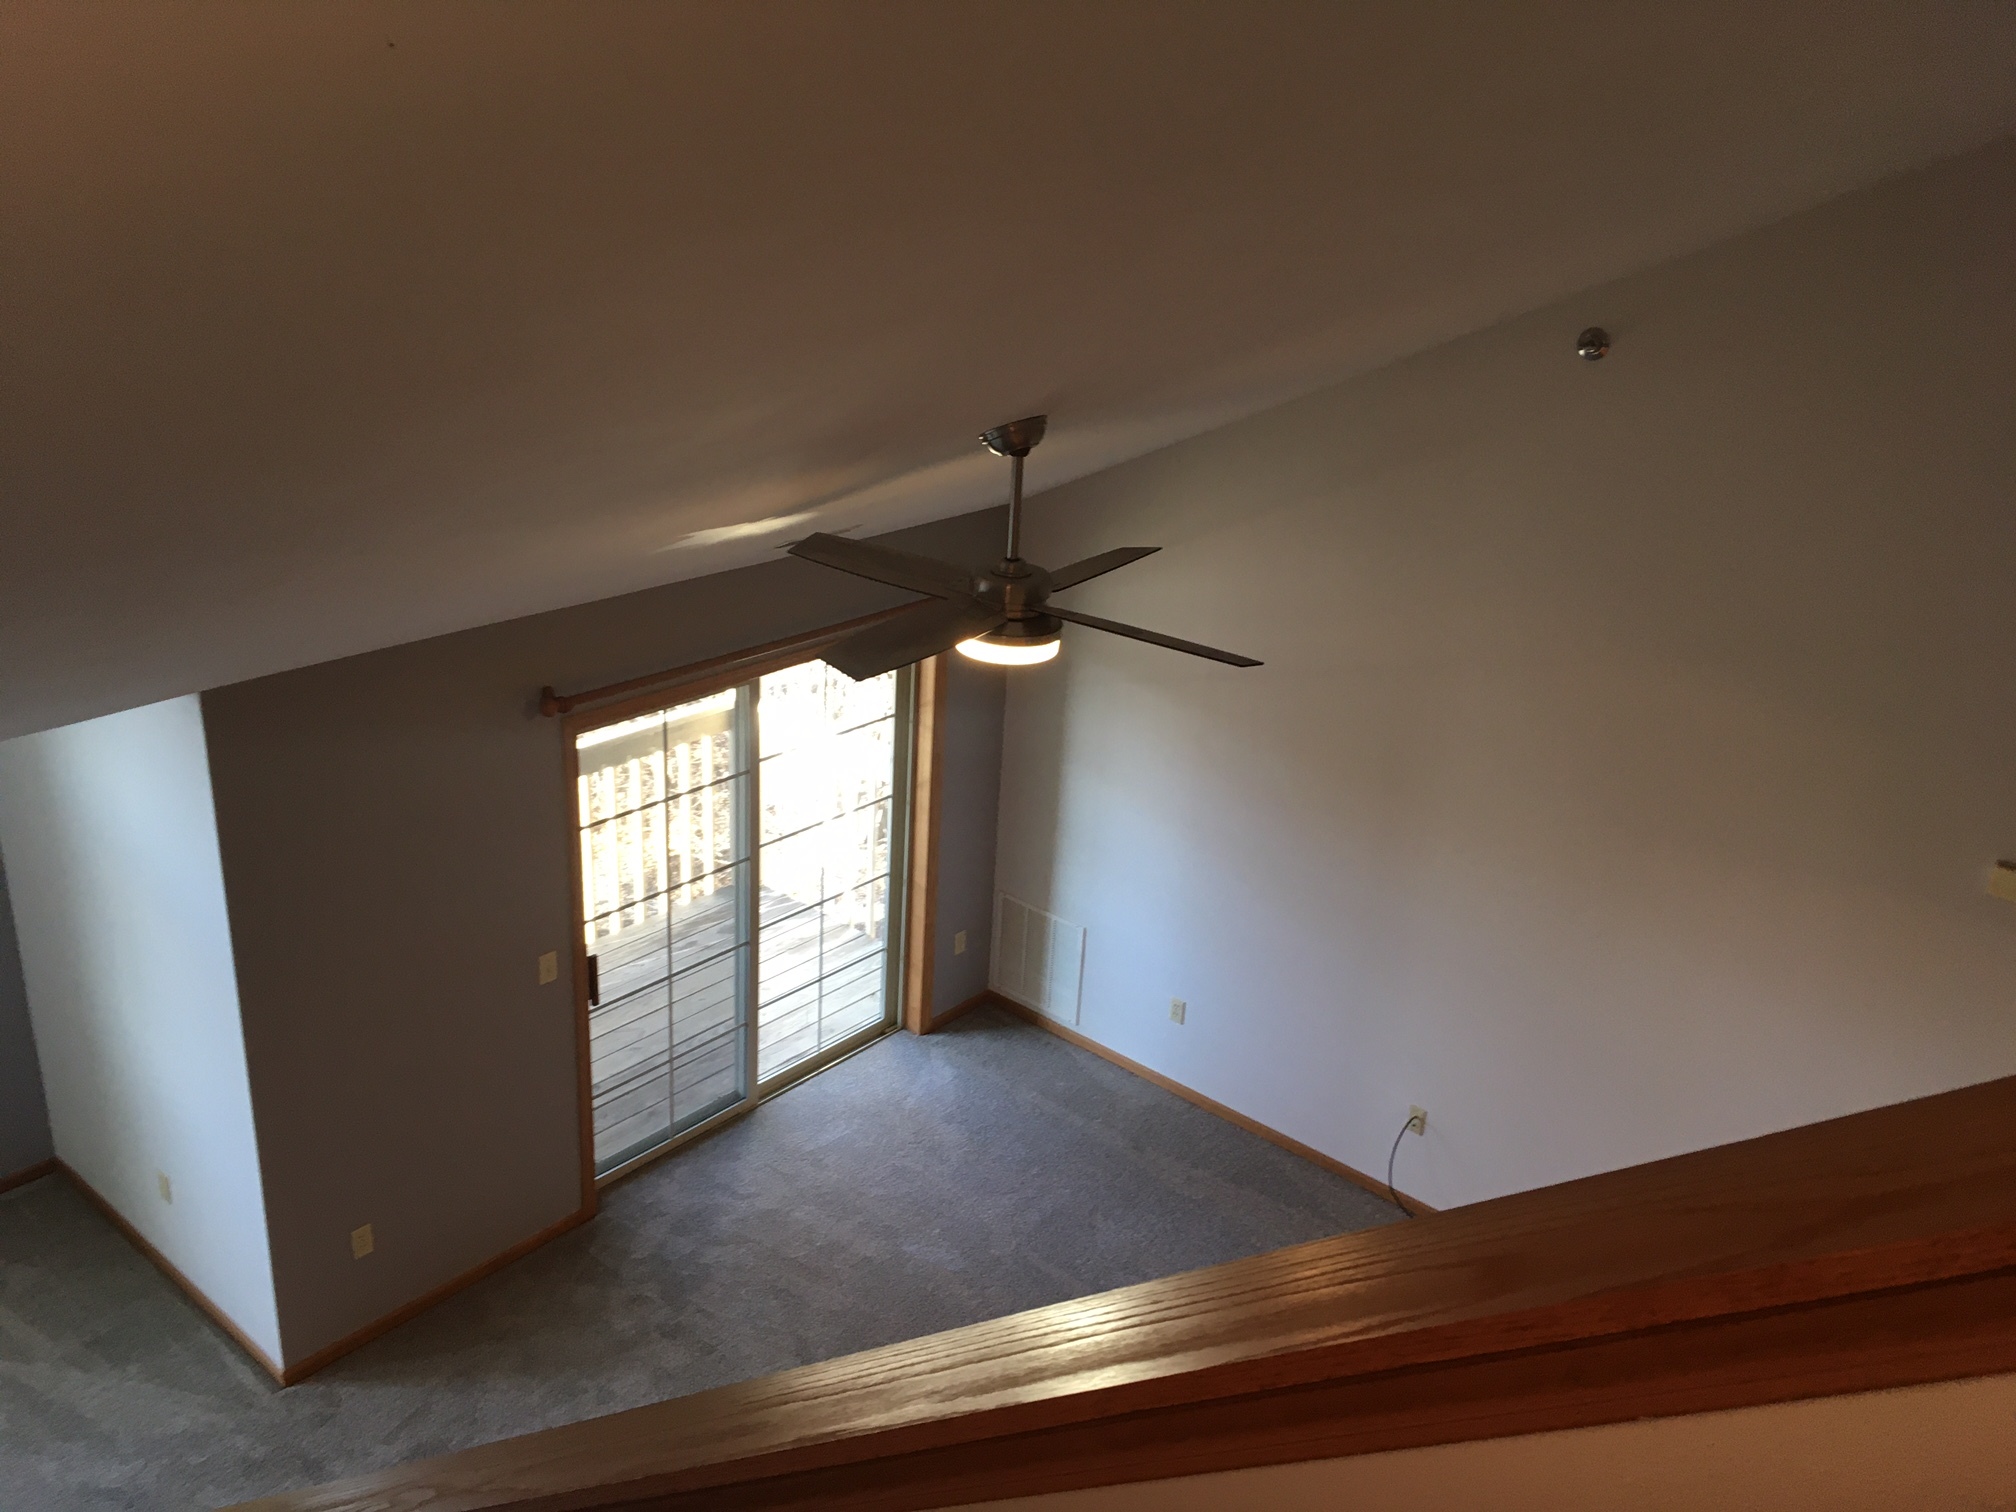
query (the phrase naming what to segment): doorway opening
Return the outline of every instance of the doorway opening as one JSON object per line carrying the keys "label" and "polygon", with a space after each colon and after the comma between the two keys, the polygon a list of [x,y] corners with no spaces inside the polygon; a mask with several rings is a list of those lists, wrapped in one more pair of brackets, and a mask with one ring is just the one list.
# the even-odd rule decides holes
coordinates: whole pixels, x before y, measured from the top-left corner
{"label": "doorway opening", "polygon": [[573,733],[581,922],[595,1172],[602,1179],[662,1152],[895,1028],[898,1011],[913,693],[910,670],[856,682],[818,661],[808,661]]}

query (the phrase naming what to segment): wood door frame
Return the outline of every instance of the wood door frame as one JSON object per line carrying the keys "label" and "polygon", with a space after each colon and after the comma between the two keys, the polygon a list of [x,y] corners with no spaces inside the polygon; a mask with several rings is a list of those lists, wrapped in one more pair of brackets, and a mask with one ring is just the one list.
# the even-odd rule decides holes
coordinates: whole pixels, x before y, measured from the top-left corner
{"label": "wood door frame", "polygon": [[912,726],[909,849],[906,884],[902,1027],[914,1034],[927,1034],[933,1029],[938,862],[948,670],[944,653],[917,663]]}
{"label": "wood door frame", "polygon": [[[597,1211],[599,1191],[694,1141],[719,1131],[754,1109],[765,1095],[753,1068],[757,1028],[752,990],[748,1094],[735,1106],[598,1176],[594,1150],[592,1053],[586,946],[582,928],[585,900],[581,866],[578,737],[585,732],[737,688],[774,673],[820,659],[820,652],[860,622],[849,622],[830,630],[791,639],[751,653],[717,658],[651,677],[650,690],[559,714],[569,815],[570,959],[576,1022],[577,1089],[584,1218]],[[935,765],[919,785],[928,764],[918,759],[917,734],[925,703],[919,695],[925,667],[941,660],[934,657],[899,682],[897,716],[907,716],[909,751],[898,753],[900,795],[909,809],[902,826],[904,848],[901,908],[891,905],[890,918],[898,933],[888,948],[900,967],[892,998],[898,1005],[897,1020],[886,1029],[906,1027],[911,996],[911,920],[917,908],[914,836],[920,811],[935,815]],[[813,1057],[809,1074],[866,1046],[850,1043]],[[943,707],[943,671],[934,667],[935,710]],[[752,740],[749,771],[755,772],[762,759]],[[927,837],[936,835],[936,824],[926,824]],[[751,937],[751,969],[757,941]],[[936,887],[925,887],[927,902]],[[903,707],[907,683],[909,708]]]}

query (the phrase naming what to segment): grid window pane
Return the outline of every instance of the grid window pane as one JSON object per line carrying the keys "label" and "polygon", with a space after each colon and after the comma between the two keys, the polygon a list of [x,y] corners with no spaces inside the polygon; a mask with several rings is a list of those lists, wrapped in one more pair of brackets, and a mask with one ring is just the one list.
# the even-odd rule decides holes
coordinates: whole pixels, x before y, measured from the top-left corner
{"label": "grid window pane", "polygon": [[780,914],[774,922],[765,922],[761,932],[758,996],[759,1010],[816,982],[822,974],[823,908],[816,903]]}
{"label": "grid window pane", "polygon": [[763,678],[758,702],[762,889],[758,1006],[759,1074],[764,1080],[886,1018],[888,943],[886,908],[897,752],[896,675],[856,682],[818,662]]}
{"label": "grid window pane", "polygon": [[748,952],[740,826],[747,779],[736,725],[739,691],[733,691],[585,733],[577,738],[584,942],[596,963],[600,999],[590,1010],[590,1051],[597,1168],[606,1170],[648,1150],[744,1095],[743,1019],[738,1000]]}

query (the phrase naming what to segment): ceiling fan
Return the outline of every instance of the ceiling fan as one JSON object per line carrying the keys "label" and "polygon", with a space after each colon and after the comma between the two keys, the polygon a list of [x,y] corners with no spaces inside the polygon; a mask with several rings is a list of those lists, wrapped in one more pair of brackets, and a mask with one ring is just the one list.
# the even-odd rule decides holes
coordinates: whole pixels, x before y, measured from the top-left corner
{"label": "ceiling fan", "polygon": [[991,572],[979,573],[945,562],[824,533],[813,534],[787,548],[800,558],[930,597],[894,616],[843,638],[823,652],[823,660],[859,681],[954,648],[973,659],[1003,665],[1027,665],[1049,660],[1059,652],[1062,622],[1085,626],[1238,667],[1260,666],[1255,659],[1053,605],[1049,596],[1153,554],[1159,547],[1119,547],[1051,571],[1021,559],[1020,552],[1024,459],[1045,434],[1047,417],[1038,415],[994,427],[979,437],[987,448],[1010,461],[1011,477],[1006,553]]}

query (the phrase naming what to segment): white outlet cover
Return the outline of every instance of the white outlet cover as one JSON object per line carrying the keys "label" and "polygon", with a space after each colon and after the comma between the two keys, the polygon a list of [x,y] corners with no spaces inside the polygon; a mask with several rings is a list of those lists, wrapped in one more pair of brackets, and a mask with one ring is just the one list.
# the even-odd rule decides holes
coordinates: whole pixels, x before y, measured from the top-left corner
{"label": "white outlet cover", "polygon": [[954,938],[954,955],[962,955],[966,952],[968,935],[966,931],[962,930],[955,933]]}
{"label": "white outlet cover", "polygon": [[352,1231],[350,1237],[353,1259],[360,1260],[373,1253],[375,1246],[375,1238],[371,1224],[367,1223]]}
{"label": "white outlet cover", "polygon": [[1185,1000],[1173,998],[1170,1000],[1169,1015],[1171,1021],[1180,1024],[1185,1023],[1187,1018],[1187,1004]]}
{"label": "white outlet cover", "polygon": [[558,977],[558,967],[557,952],[548,952],[539,956],[537,966],[539,984],[544,985],[554,983]]}

